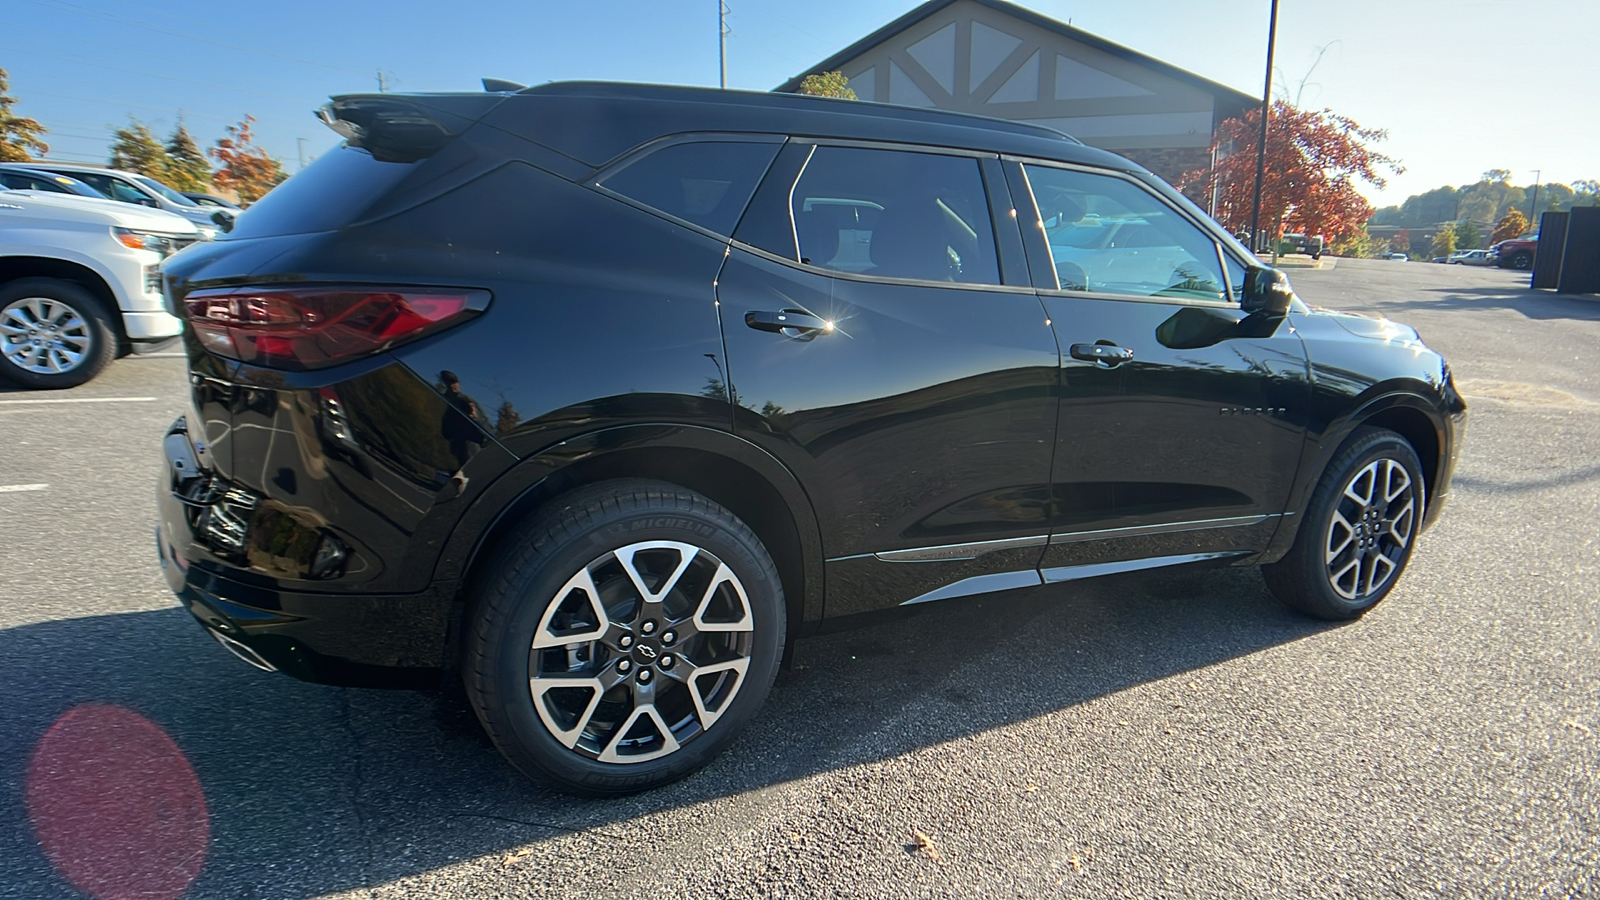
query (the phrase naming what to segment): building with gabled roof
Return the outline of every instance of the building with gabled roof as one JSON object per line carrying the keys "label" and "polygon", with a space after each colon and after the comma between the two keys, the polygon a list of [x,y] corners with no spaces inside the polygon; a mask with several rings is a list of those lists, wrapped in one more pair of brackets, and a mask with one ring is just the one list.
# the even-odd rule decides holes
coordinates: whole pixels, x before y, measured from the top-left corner
{"label": "building with gabled roof", "polygon": [[[1127,156],[1172,182],[1185,172],[1207,166],[1215,129],[1225,119],[1241,116],[1261,100],[1004,0],[930,0],[812,67],[811,72],[842,71],[859,99],[980,114],[1044,125],[1074,136],[1085,143]],[[798,75],[775,90],[797,92],[804,77]]]}

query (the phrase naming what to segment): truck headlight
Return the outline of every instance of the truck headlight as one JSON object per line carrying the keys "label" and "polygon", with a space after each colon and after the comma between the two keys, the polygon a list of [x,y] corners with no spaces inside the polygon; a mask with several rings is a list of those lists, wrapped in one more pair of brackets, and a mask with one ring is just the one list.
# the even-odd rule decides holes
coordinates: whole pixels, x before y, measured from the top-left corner
{"label": "truck headlight", "polygon": [[163,259],[174,251],[173,242],[170,236],[153,232],[142,231],[118,227],[113,227],[112,232],[115,238],[123,245],[130,248],[156,252]]}

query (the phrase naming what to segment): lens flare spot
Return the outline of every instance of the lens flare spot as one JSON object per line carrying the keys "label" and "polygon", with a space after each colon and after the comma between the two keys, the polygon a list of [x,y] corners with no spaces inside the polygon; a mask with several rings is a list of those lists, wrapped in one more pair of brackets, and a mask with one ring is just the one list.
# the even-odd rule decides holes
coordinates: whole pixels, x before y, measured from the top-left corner
{"label": "lens flare spot", "polygon": [[183,895],[203,867],[209,844],[209,818],[203,790],[194,771],[181,750],[159,726],[136,713],[113,705],[93,703],[74,707],[56,720],[37,744],[27,771],[24,794],[28,816],[43,852],[63,878],[74,887],[97,900],[176,900]]}

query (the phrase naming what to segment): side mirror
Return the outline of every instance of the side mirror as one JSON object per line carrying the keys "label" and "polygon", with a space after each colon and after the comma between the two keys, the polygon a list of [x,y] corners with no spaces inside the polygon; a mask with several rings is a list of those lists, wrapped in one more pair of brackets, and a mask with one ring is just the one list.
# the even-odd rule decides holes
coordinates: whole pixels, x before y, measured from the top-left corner
{"label": "side mirror", "polygon": [[224,233],[231,232],[234,224],[234,217],[231,215],[219,210],[211,214],[210,218]]}
{"label": "side mirror", "polygon": [[1253,314],[1259,313],[1270,317],[1281,318],[1288,313],[1294,294],[1286,274],[1279,270],[1268,267],[1256,267],[1248,270],[1245,279],[1241,307],[1247,312]]}

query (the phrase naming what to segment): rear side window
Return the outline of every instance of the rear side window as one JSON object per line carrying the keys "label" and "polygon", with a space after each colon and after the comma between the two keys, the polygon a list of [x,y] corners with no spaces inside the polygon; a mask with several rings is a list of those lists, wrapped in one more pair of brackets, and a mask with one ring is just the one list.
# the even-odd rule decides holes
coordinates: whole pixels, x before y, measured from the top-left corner
{"label": "rear side window", "polygon": [[112,199],[130,203],[146,203],[150,198],[132,186],[119,179],[106,175],[85,172],[75,176],[80,180],[102,192]]}
{"label": "rear side window", "polygon": [[802,263],[867,276],[978,284],[999,284],[995,236],[977,159],[907,151],[822,146],[816,149],[795,186],[790,205]]}
{"label": "rear side window", "polygon": [[238,218],[234,229],[222,238],[227,240],[326,231],[351,223],[420,164],[415,162],[386,162],[377,160],[366,150],[343,146],[318,158],[304,170],[273,189]]}
{"label": "rear side window", "polygon": [[600,186],[644,205],[724,235],[731,234],[757,186],[782,144],[726,141],[699,141],[666,146],[630,163],[599,181]]}

